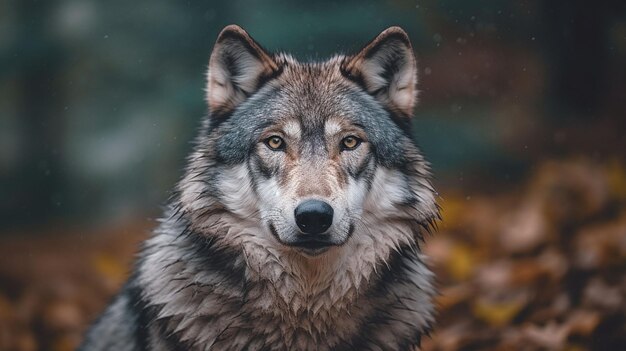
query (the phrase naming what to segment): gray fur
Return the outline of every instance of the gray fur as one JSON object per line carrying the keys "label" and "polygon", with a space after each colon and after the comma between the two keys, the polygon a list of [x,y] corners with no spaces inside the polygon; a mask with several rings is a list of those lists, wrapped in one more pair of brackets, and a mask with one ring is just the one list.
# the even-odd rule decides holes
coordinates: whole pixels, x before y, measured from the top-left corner
{"label": "gray fur", "polygon": [[[397,53],[411,52],[406,34],[398,28],[388,29],[363,50],[375,50],[377,62],[367,62],[368,52],[349,57],[337,56],[320,63],[300,63],[285,54],[271,55],[263,52],[241,28],[230,26],[220,35],[209,66],[217,72],[209,76],[208,99],[211,110],[163,220],[150,239],[143,245],[133,274],[128,283],[86,335],[82,350],[409,350],[419,345],[420,337],[429,331],[434,318],[432,276],[418,247],[423,233],[439,215],[428,167],[410,135],[410,117],[403,112],[413,105],[405,85],[415,81],[412,77],[395,77],[392,69],[386,84],[376,66],[384,58],[402,63],[401,74],[416,74],[408,65],[415,62],[412,56],[397,58]],[[326,200],[335,208],[336,218],[329,232],[333,245],[321,254],[309,255],[289,246],[294,234],[293,209],[300,200],[312,197]],[[287,152],[269,151],[263,142],[263,135],[279,127],[289,142]],[[358,151],[338,151],[337,141],[347,128],[365,136]],[[219,54],[238,55],[237,50],[245,50],[236,64],[246,67],[223,66],[229,61]],[[240,71],[260,76],[241,77]],[[394,56],[380,51],[393,49]],[[367,91],[375,83],[377,91]],[[405,86],[393,86],[397,80]]]}

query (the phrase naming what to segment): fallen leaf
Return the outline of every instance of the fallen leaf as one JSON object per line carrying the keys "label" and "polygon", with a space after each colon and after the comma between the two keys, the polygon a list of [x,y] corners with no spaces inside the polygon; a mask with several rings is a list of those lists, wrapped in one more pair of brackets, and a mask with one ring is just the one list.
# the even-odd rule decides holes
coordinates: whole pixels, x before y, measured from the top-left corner
{"label": "fallen leaf", "polygon": [[117,285],[125,280],[127,276],[128,268],[122,265],[118,262],[117,258],[103,253],[97,255],[93,257],[92,262],[94,266],[98,273],[99,273]]}
{"label": "fallen leaf", "polygon": [[477,263],[475,258],[470,248],[462,244],[457,244],[452,247],[450,256],[449,260],[446,264],[448,271],[453,278],[459,281],[462,281],[468,279]]}
{"label": "fallen leaf", "polygon": [[564,348],[569,331],[569,327],[565,325],[560,325],[554,322],[552,322],[544,326],[527,325],[522,328],[522,334],[527,342],[530,342],[538,346],[552,350],[560,350]]}
{"label": "fallen leaf", "polygon": [[522,206],[520,210],[508,216],[505,216],[501,222],[500,246],[508,253],[519,253],[531,251],[548,240],[549,228],[541,208],[536,199],[534,199]]}
{"label": "fallen leaf", "polygon": [[492,326],[500,327],[506,324],[516,316],[526,304],[526,299],[520,295],[519,297],[501,301],[495,301],[491,299],[484,298],[480,298],[473,304],[472,309],[473,313],[476,317]]}
{"label": "fallen leaf", "polygon": [[572,334],[576,334],[584,336],[589,336],[596,328],[600,322],[601,318],[599,313],[595,311],[587,310],[581,310],[579,309],[572,312],[568,318],[566,323],[569,327]]}
{"label": "fallen leaf", "polygon": [[611,286],[606,283],[600,278],[594,278],[589,282],[584,291],[583,302],[585,306],[594,307],[599,307],[607,310],[614,311],[618,309],[623,309],[626,307],[623,305],[624,297],[623,292],[621,291],[619,286]]}

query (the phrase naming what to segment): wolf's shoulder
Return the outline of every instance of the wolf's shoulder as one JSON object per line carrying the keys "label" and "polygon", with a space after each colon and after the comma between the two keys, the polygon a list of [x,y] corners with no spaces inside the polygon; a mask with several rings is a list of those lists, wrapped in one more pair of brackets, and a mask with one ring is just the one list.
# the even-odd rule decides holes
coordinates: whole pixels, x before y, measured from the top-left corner
{"label": "wolf's shoulder", "polygon": [[88,351],[111,350],[130,351],[141,350],[141,346],[138,340],[140,329],[140,316],[138,312],[132,287],[133,283],[131,279],[126,285],[113,299],[106,309],[92,325],[88,331],[82,344],[77,351]]}

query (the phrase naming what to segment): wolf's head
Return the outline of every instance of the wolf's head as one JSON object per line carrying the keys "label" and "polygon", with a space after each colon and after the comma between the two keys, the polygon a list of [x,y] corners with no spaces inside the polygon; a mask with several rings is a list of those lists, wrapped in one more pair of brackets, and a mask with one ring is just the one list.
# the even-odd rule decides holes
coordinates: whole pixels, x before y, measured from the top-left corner
{"label": "wolf's head", "polygon": [[[428,168],[412,138],[411,118],[416,100],[417,69],[416,62],[408,36],[400,27],[393,27],[384,31],[354,56],[334,56],[325,62],[301,63],[286,54],[269,54],[239,26],[228,26],[220,33],[210,58],[206,95],[210,112],[193,153],[187,173],[179,187],[183,212],[192,218],[191,224],[226,247],[238,249],[252,243],[271,252],[286,252],[310,259],[326,255],[351,255],[356,247],[369,247],[384,259],[385,252],[401,246],[416,244],[422,227],[428,226],[437,215],[435,193],[430,185]],[[362,258],[374,261],[380,257]]]}

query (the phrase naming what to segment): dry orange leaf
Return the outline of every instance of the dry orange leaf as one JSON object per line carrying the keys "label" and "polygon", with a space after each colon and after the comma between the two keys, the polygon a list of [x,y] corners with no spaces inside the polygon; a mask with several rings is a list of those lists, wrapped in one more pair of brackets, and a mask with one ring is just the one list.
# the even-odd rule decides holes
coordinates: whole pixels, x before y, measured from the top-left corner
{"label": "dry orange leaf", "polygon": [[583,310],[576,310],[572,312],[567,322],[571,333],[586,336],[590,335],[596,328],[600,322],[600,315],[597,311]]}
{"label": "dry orange leaf", "polygon": [[92,259],[92,263],[96,270],[101,274],[107,278],[115,282],[122,282],[126,279],[127,273],[127,267],[126,267],[119,263],[115,257],[105,254],[98,254]]}
{"label": "dry orange leaf", "polygon": [[468,299],[468,298],[472,292],[470,288],[465,284],[448,287],[442,289],[440,294],[436,297],[436,301],[437,305],[442,310],[446,310]]}
{"label": "dry orange leaf", "polygon": [[609,164],[607,168],[609,186],[613,195],[620,200],[626,200],[626,167],[620,160],[615,160]]}
{"label": "dry orange leaf", "polygon": [[450,194],[446,194],[445,198],[441,201],[442,211],[442,216],[444,220],[440,222],[441,229],[457,229],[461,224],[461,215],[465,212],[466,208],[466,200],[462,197]]}

